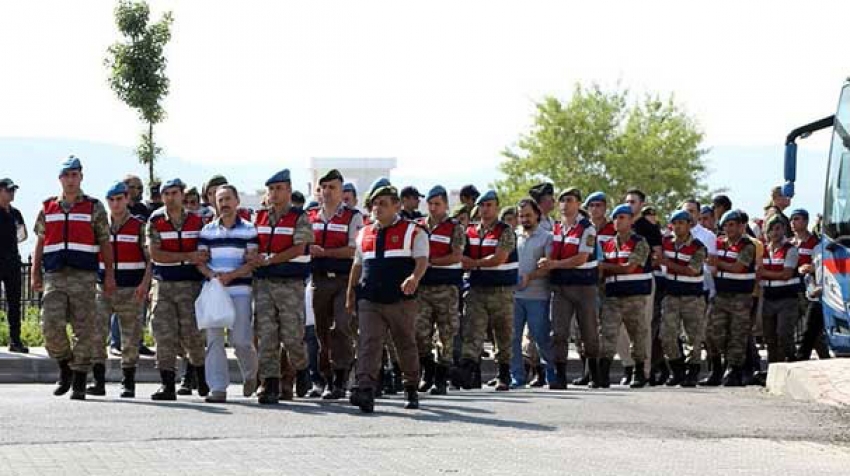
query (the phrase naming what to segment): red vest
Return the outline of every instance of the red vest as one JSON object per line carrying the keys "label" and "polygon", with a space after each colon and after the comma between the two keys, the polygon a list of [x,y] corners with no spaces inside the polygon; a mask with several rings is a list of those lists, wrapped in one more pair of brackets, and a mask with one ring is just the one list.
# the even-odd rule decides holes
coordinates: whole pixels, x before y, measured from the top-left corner
{"label": "red vest", "polygon": [[[167,214],[165,208],[161,208],[153,213],[150,219],[150,223],[160,234],[160,250],[170,252],[192,252],[197,250],[199,234],[203,224],[202,218],[192,213],[187,214],[181,230],[176,230],[171,221],[167,219]],[[155,279],[166,281],[199,281],[203,278],[194,265],[187,262],[165,263],[154,262],[153,270]]]}
{"label": "red vest", "polygon": [[[117,232],[110,232],[110,239],[113,256],[113,266],[117,287],[136,287],[140,285],[143,279],[147,265],[143,249],[144,243],[138,242],[143,223],[140,219],[134,216],[130,216]],[[103,283],[104,275],[104,263],[99,252],[99,261],[98,282]]]}
{"label": "red vest", "polygon": [[[651,294],[653,277],[648,258],[645,264],[636,267],[630,272],[626,274],[606,274],[605,281],[605,290],[606,296],[614,297],[618,296],[645,295]],[[645,240],[637,234],[632,233],[628,240],[619,247],[616,239],[606,241],[601,247],[605,263],[621,265],[627,263],[633,251],[640,242]]]}
{"label": "red vest", "polygon": [[605,224],[601,229],[597,229],[597,241],[601,244],[608,241],[612,239],[617,235],[616,230],[613,222],[607,220]]}
{"label": "red vest", "polygon": [[[553,239],[551,257],[556,260],[563,260],[578,255],[584,232],[593,225],[588,219],[579,217],[575,225],[569,227],[561,222],[556,222],[553,227]],[[598,278],[598,262],[596,250],[596,241],[588,243],[593,249],[585,263],[578,267],[571,269],[555,269],[550,272],[550,280],[553,284],[564,285],[596,285]]]}
{"label": "red vest", "polygon": [[[269,223],[269,209],[261,209],[257,211],[255,223],[257,229],[259,244],[259,252],[265,254],[269,257],[287,250],[293,246],[296,223],[304,212],[300,209],[293,207],[285,214],[277,219],[276,223]],[[256,268],[255,275],[260,278],[271,277],[291,277],[306,278],[309,274],[310,256],[307,251],[307,246],[303,245],[303,253],[287,262]]]}
{"label": "red vest", "polygon": [[[718,293],[742,293],[749,294],[753,292],[755,281],[755,258],[748,268],[742,273],[735,273],[718,270],[715,281],[716,287]],[[734,244],[729,244],[727,236],[720,236],[717,240],[717,250],[718,260],[725,263],[734,264],[737,260],[740,252],[747,246],[754,246],[747,237],[743,236]]]}
{"label": "red vest", "polygon": [[69,212],[65,213],[61,206],[58,198],[53,197],[43,202],[43,211],[45,222],[45,229],[43,255],[43,262],[45,270],[49,272],[58,270],[66,266],[77,269],[94,271],[98,270],[98,260],[99,246],[96,240],[93,224],[93,212],[97,200],[84,196],[82,201],[73,204]]}
{"label": "red vest", "polygon": [[799,257],[798,258],[798,266],[812,263],[814,249],[820,242],[819,238],[812,233],[805,241],[797,245]]}
{"label": "red vest", "polygon": [[[764,291],[765,298],[773,298],[796,297],[801,288],[801,282],[795,268],[794,274],[790,279],[786,280],[779,279],[775,280],[767,279],[761,279],[760,283]],[[778,249],[770,250],[767,244],[764,247],[762,266],[764,270],[782,272],[785,268],[785,260],[789,251],[795,248],[793,245],[786,241]]]}
{"label": "red vest", "polygon": [[[451,241],[454,233],[455,227],[460,226],[456,219],[448,218],[440,223],[433,229],[429,230],[428,217],[422,217],[417,222],[429,233],[429,259],[438,258],[447,256],[452,254],[453,250]],[[451,265],[439,266],[430,264],[426,273],[423,277],[421,283],[428,285],[440,285],[447,284],[458,285],[462,283],[463,272],[461,263],[459,262]]]}
{"label": "red vest", "polygon": [[[314,235],[314,244],[326,249],[344,248],[348,246],[349,228],[354,217],[359,211],[343,206],[341,213],[335,213],[327,223],[322,220],[322,207],[311,208],[307,211],[312,227]],[[312,270],[317,273],[324,274],[330,273],[346,275],[350,272],[353,259],[320,258],[312,259]]]}
{"label": "red vest", "polygon": [[[513,248],[504,264],[494,267],[473,269],[470,273],[470,286],[479,287],[515,286],[518,281],[518,259],[516,247]],[[486,232],[483,236],[479,236],[479,224],[472,224],[467,227],[467,242],[464,254],[472,258],[479,259],[495,254],[499,240],[503,233],[514,233],[504,222],[497,222],[494,227]]]}
{"label": "red vest", "polygon": [[413,257],[413,244],[418,233],[422,232],[418,225],[408,220],[400,219],[389,227],[379,229],[375,224],[364,227],[359,233],[358,244],[362,257],[362,275],[359,283],[358,298],[381,303],[394,303],[404,299],[411,299],[415,296],[405,296],[400,287],[405,279],[411,275],[415,267],[415,261]]}
{"label": "red vest", "polygon": [[[688,276],[678,274],[668,269],[663,272],[666,279],[666,292],[672,295],[680,296],[685,295],[702,295],[704,277],[702,273],[697,276]],[[674,263],[681,266],[689,266],[693,256],[697,252],[701,249],[704,249],[704,245],[697,239],[691,236],[691,241],[686,245],[676,248],[674,236],[668,236],[663,239],[662,244],[663,252],[665,257]]]}

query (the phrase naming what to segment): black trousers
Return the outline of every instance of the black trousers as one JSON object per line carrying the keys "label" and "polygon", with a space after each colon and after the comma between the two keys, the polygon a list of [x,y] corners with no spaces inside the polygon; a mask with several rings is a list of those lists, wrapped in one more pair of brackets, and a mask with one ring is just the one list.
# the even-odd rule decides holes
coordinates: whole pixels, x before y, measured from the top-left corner
{"label": "black trousers", "polygon": [[20,343],[21,327],[21,267],[20,263],[0,261],[0,281],[2,284],[6,300],[6,313],[9,326],[10,339],[10,343]]}
{"label": "black trousers", "polygon": [[798,360],[809,360],[813,349],[817,352],[819,359],[830,358],[828,346],[826,340],[823,313],[822,305],[820,301],[810,301],[808,304],[805,317],[805,327],[797,357]]}

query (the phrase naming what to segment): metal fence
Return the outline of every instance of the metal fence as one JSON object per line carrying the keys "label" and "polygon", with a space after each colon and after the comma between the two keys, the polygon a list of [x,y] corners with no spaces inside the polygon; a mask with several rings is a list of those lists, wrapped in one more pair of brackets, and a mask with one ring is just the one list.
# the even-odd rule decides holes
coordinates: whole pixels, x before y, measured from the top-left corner
{"label": "metal fence", "polygon": [[[21,301],[22,311],[23,311],[30,307],[41,308],[41,301],[42,293],[33,291],[30,278],[32,266],[31,257],[21,265]],[[4,289],[2,294],[0,294],[0,308],[7,310],[8,303],[6,298],[5,289]]]}

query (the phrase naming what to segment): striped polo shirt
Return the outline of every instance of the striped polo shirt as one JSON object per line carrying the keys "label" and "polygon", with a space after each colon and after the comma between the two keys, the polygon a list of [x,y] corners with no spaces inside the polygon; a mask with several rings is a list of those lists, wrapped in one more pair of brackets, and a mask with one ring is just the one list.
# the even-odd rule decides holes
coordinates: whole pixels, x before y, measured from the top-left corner
{"label": "striped polo shirt", "polygon": [[[210,258],[207,265],[213,272],[220,273],[231,272],[245,264],[247,250],[258,250],[258,240],[256,228],[252,223],[243,220],[237,216],[233,226],[228,228],[223,225],[220,218],[214,220],[202,228],[199,237],[198,250],[209,250]],[[252,281],[250,276],[236,279],[228,285],[228,291],[233,294],[250,294]]]}

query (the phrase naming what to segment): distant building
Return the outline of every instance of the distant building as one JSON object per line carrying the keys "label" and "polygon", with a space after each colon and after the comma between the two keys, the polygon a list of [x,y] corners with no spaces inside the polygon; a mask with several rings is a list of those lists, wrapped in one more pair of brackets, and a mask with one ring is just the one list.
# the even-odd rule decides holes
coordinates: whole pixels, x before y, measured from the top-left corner
{"label": "distant building", "polygon": [[338,169],[343,176],[345,181],[353,183],[358,192],[358,201],[360,201],[366,189],[379,177],[390,177],[391,171],[397,167],[397,158],[311,158],[309,166],[311,179],[308,189],[309,193],[305,193],[309,201],[315,191],[319,178],[332,169]]}

